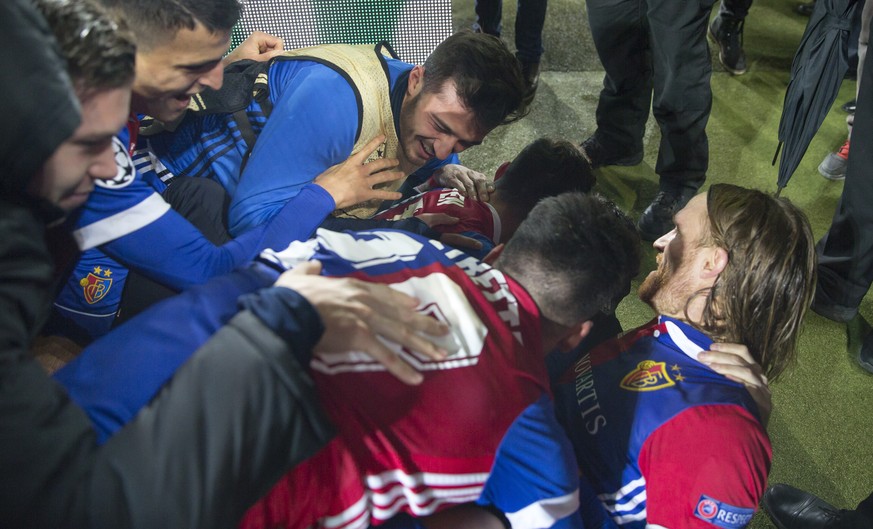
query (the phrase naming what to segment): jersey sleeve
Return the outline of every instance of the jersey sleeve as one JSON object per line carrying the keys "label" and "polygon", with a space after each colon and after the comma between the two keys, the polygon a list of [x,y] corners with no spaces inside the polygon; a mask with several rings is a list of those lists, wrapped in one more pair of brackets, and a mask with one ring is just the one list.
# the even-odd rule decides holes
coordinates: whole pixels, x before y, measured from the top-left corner
{"label": "jersey sleeve", "polygon": [[535,403],[529,406],[513,423],[502,440],[492,469],[482,494],[477,503],[481,505],[492,505],[504,513],[514,529],[533,529],[546,528],[567,529],[584,527],[578,512],[579,498],[577,466],[572,448],[556,419],[551,398],[544,395]]}
{"label": "jersey sleeve", "polygon": [[157,220],[170,210],[170,205],[164,201],[149,182],[136,172],[133,162],[128,153],[125,138],[114,137],[113,141],[117,170],[117,176],[110,180],[96,182],[88,201],[70,217],[71,230],[81,250],[85,251],[133,232]]}
{"label": "jersey sleeve", "polygon": [[312,184],[304,186],[300,193],[286,203],[270,221],[243,234],[222,246],[215,246],[200,231],[174,210],[168,211],[159,218],[138,230],[105,244],[102,248],[107,254],[129,267],[166,286],[180,290],[190,286],[204,283],[212,277],[226,273],[254,258],[261,251],[267,249],[284,249],[291,241],[308,239],[335,207],[334,199],[320,186]]}
{"label": "jersey sleeve", "polygon": [[85,410],[94,425],[100,440],[105,440],[135,416],[139,410],[151,401],[160,389],[203,343],[238,312],[237,300],[241,296],[271,285],[278,274],[267,267],[257,265],[217,278],[202,286],[194,288],[154,306],[90,345],[75,359],[55,374],[55,379],[63,385],[73,400]]}
{"label": "jersey sleeve", "polygon": [[[270,69],[270,86],[274,107],[257,141],[239,182],[229,210],[229,227],[231,234],[237,235],[263,223],[277,213],[285,203],[299,192],[301,188],[331,166],[346,160],[353,149],[360,119],[355,94],[348,82],[337,72],[325,66],[317,65],[299,69],[299,61],[277,61]],[[287,70],[298,68],[293,76]]]}
{"label": "jersey sleeve", "polygon": [[647,524],[679,529],[691,528],[702,529],[737,529],[747,526],[765,489],[772,456],[771,445],[766,432],[757,419],[739,406],[726,404],[691,407],[664,424],[647,439],[640,453],[639,466],[646,481],[647,507]]}

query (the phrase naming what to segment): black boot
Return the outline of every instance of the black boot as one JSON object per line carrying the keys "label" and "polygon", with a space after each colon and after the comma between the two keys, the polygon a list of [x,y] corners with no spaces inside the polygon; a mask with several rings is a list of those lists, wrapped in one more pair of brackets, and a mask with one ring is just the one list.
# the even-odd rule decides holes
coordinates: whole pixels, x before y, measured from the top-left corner
{"label": "black boot", "polygon": [[815,495],[784,484],[776,484],[767,489],[762,499],[762,506],[776,527],[780,529],[868,529],[871,522],[863,512],[852,510],[841,510],[836,508]]}
{"label": "black boot", "polygon": [[710,38],[719,48],[719,61],[728,72],[735,75],[740,75],[746,73],[746,60],[742,46],[743,20],[720,14],[715,17],[710,25],[708,34]]}
{"label": "black boot", "polygon": [[680,191],[672,192],[661,190],[646,209],[638,222],[638,229],[643,240],[654,241],[674,229],[673,216],[684,207],[687,203],[696,193],[696,189],[684,188]]}

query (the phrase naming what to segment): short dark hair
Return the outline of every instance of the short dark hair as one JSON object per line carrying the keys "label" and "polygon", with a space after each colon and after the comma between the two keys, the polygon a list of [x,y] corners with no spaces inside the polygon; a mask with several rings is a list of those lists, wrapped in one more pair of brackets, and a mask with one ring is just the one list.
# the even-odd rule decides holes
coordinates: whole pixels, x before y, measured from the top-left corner
{"label": "short dark hair", "polygon": [[584,193],[590,192],[596,183],[596,178],[588,161],[579,148],[568,141],[548,138],[539,138],[525,147],[508,166],[503,174],[495,183],[496,188],[500,191],[501,199],[505,200],[515,212],[524,213],[531,211],[538,201],[544,198],[567,192],[576,191]]}
{"label": "short dark hair", "polygon": [[448,80],[454,81],[458,96],[464,105],[473,112],[478,126],[483,131],[490,130],[499,125],[513,122],[526,115],[530,101],[526,96],[528,90],[522,74],[519,62],[500,39],[494,36],[465,30],[452,35],[439,44],[424,63],[424,78],[423,93],[433,93],[439,91]]}
{"label": "short dark hair", "polygon": [[144,51],[173,37],[182,28],[194,30],[198,22],[211,32],[228,31],[237,23],[241,15],[242,7],[238,0],[100,0],[101,3],[115,15],[127,21],[136,38],[137,45]]}
{"label": "short dark hair", "polygon": [[640,238],[633,220],[612,202],[597,194],[585,194],[574,192],[544,199],[538,203],[507,244],[495,266],[504,271],[524,285],[537,303],[543,316],[558,324],[570,326],[593,317],[599,312],[611,314],[621,299],[629,293],[632,278],[637,275],[640,265]]}
{"label": "short dark hair", "polygon": [[99,6],[87,0],[35,0],[34,4],[44,16],[62,50],[63,55],[67,63],[67,69],[74,86],[80,97],[92,92],[122,87],[132,83],[135,72],[135,46],[132,35],[120,24],[116,22]]}

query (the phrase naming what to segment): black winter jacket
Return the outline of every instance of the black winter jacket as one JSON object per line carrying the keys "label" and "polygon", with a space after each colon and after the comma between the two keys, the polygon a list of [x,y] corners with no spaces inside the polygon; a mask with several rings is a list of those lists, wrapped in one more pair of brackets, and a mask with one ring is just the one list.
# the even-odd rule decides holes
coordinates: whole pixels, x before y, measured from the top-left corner
{"label": "black winter jacket", "polygon": [[[194,355],[148,408],[104,446],[98,446],[88,418],[27,354],[31,343],[48,314],[53,275],[51,255],[45,241],[45,225],[61,214],[50,206],[28,198],[24,191],[34,173],[79,123],[78,109],[47,28],[28,0],[0,1],[0,181],[0,528],[209,528],[234,527],[246,509],[295,463],[317,451],[333,434],[317,405],[311,381],[292,353],[308,352],[321,335],[318,331],[282,340],[250,312],[241,312]],[[300,296],[289,308],[288,318],[301,318],[301,328],[320,329],[318,313]]]}

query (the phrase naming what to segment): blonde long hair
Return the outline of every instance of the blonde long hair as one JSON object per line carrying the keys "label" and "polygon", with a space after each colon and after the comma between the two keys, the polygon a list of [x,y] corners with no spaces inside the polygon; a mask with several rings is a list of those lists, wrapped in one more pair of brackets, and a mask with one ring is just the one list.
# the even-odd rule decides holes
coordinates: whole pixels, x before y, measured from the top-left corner
{"label": "blonde long hair", "polygon": [[771,380],[775,379],[795,360],[797,341],[803,318],[811,303],[816,281],[816,256],[813,236],[808,220],[802,211],[785,198],[776,198],[759,191],[726,184],[710,186],[707,197],[710,230],[708,242],[724,249],[728,254],[728,263],[707,295],[703,316],[703,329],[718,340],[745,344],[761,366],[765,375]]}

